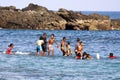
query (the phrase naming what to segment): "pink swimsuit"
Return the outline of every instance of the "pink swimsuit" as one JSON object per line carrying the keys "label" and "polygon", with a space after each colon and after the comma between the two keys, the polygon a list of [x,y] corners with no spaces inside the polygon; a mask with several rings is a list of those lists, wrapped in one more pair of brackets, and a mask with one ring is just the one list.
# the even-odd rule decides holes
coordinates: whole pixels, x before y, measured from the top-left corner
{"label": "pink swimsuit", "polygon": [[6,52],[6,54],[11,54],[12,49],[10,48],[8,48]]}

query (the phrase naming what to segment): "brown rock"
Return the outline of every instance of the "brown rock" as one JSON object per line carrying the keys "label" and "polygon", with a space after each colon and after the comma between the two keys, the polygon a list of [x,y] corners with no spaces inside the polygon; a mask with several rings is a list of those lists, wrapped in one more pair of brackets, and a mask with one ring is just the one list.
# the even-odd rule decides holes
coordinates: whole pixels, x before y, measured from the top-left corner
{"label": "brown rock", "polygon": [[114,25],[119,26],[118,22],[114,21],[112,21],[112,24],[111,23],[111,21],[108,16],[105,16],[97,14],[85,15],[80,12],[76,12],[69,10],[64,9],[60,9],[58,10],[60,11],[56,12],[51,11],[44,7],[33,4],[29,4],[27,7],[22,9],[23,10],[17,9],[13,6],[7,7],[0,7],[0,27],[4,28],[15,29],[37,29],[54,30],[86,30],[107,30],[111,29],[110,25],[111,25]]}
{"label": "brown rock", "polygon": [[85,15],[79,12],[69,11],[65,9],[60,9],[57,13],[58,15],[67,21],[66,28],[65,29],[69,30],[73,29],[71,30],[109,30],[110,28],[110,20],[108,16],[99,15],[97,14]]}
{"label": "brown rock", "polygon": [[21,12],[20,10],[18,11],[2,10],[0,10],[0,23],[1,21],[0,25],[2,28],[6,28],[19,29],[51,29],[49,30],[54,29],[65,29],[65,27],[66,21],[56,14],[54,12],[50,11],[43,7],[37,5],[31,4],[29,6],[23,9],[22,10]]}
{"label": "brown rock", "polygon": [[111,29],[114,30],[120,30],[120,19],[112,19],[111,22]]}

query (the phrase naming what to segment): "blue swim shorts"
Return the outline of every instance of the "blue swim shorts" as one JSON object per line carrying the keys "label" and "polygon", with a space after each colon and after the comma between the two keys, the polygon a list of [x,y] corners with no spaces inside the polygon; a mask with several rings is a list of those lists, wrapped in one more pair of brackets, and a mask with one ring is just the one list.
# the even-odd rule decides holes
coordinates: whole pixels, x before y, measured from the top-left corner
{"label": "blue swim shorts", "polygon": [[37,49],[37,53],[38,52],[42,51],[42,47],[41,46],[37,46],[36,51]]}

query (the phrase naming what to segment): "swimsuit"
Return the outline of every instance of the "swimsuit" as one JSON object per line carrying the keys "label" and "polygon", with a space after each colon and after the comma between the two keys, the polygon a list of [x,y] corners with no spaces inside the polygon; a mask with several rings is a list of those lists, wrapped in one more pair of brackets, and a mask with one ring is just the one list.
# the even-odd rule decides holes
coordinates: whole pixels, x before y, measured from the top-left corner
{"label": "swimsuit", "polygon": [[112,56],[108,57],[111,59],[118,58],[116,56]]}
{"label": "swimsuit", "polygon": [[37,47],[36,48],[37,52],[43,51],[42,50],[42,46],[41,45],[43,44],[43,40],[38,40],[37,43]]}
{"label": "swimsuit", "polygon": [[53,48],[54,50],[53,45],[49,44],[48,46],[49,50],[53,50]]}
{"label": "swimsuit", "polygon": [[8,48],[6,52],[6,54],[11,54],[12,49],[10,48]]}
{"label": "swimsuit", "polygon": [[81,59],[82,58],[81,53],[77,53],[76,57],[78,58],[76,59]]}
{"label": "swimsuit", "polygon": [[38,52],[42,51],[42,47],[41,46],[37,46],[36,48],[37,52]]}

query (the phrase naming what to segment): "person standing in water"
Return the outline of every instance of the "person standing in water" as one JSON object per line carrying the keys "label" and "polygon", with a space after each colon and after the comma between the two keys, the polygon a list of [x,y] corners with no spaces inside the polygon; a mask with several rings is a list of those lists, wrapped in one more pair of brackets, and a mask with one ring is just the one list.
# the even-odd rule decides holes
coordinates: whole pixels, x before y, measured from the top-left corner
{"label": "person standing in water", "polygon": [[75,45],[75,53],[77,57],[77,49],[80,43],[80,39],[78,37]]}
{"label": "person standing in water", "polygon": [[46,40],[47,34],[45,32],[43,35],[43,39],[44,43],[42,44],[43,56],[45,56],[47,51],[47,38]]}
{"label": "person standing in water", "polygon": [[72,51],[70,46],[70,42],[67,42],[66,45],[66,56],[71,56],[72,55]]}
{"label": "person standing in water", "polygon": [[36,51],[37,49],[36,55],[40,54],[40,56],[43,56],[42,44],[44,43],[42,35],[36,43],[37,46]]}
{"label": "person standing in water", "polygon": [[56,43],[58,49],[58,47],[59,47],[55,39],[55,38],[54,34],[52,34],[48,42],[48,56],[50,56],[50,51],[52,51],[52,56],[54,56],[54,52],[53,43]]}
{"label": "person standing in water", "polygon": [[76,58],[78,59],[82,59],[83,46],[83,42],[80,42],[80,44],[77,48],[77,54]]}
{"label": "person standing in water", "polygon": [[61,42],[61,50],[63,54],[64,57],[66,53],[65,48],[66,41],[66,37],[63,37],[62,41]]}
{"label": "person standing in water", "polygon": [[10,47],[6,50],[6,54],[14,54],[12,51],[13,47],[14,49],[14,44],[12,43],[7,47]]}

